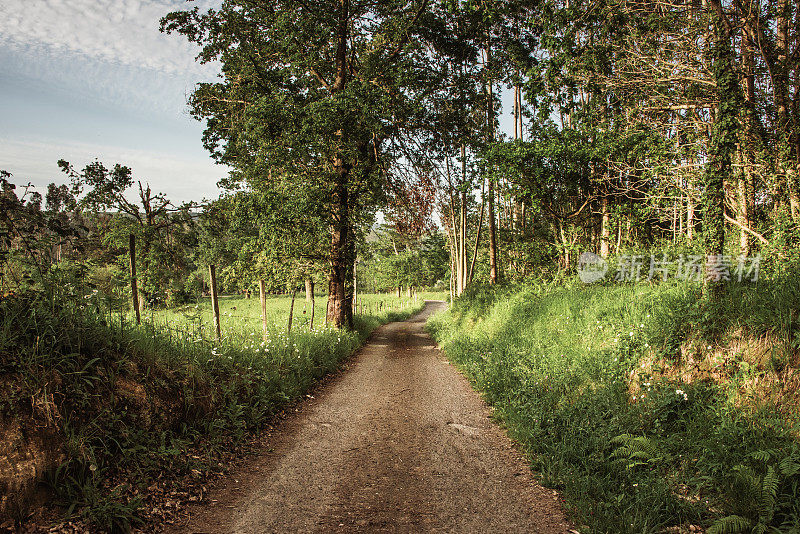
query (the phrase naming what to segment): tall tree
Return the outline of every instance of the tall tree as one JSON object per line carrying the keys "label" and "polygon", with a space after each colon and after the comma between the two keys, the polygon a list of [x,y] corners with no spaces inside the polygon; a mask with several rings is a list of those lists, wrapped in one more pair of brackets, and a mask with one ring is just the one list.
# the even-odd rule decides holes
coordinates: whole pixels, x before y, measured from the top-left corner
{"label": "tall tree", "polygon": [[711,17],[713,29],[712,66],[719,103],[716,112],[712,133],[704,186],[704,229],[707,266],[706,280],[711,282],[711,296],[717,296],[723,287],[719,279],[709,269],[720,261],[724,250],[725,236],[725,201],[724,183],[733,181],[732,162],[735,150],[739,123],[740,90],[738,76],[733,64],[732,31],[730,23],[723,12],[721,2],[717,0],[708,0],[712,10]]}
{"label": "tall tree", "polygon": [[255,189],[290,188],[311,201],[308,208],[325,217],[330,229],[328,321],[338,327],[352,326],[352,275],[355,258],[353,234],[361,218],[380,204],[382,185],[399,150],[398,136],[413,130],[416,101],[427,86],[424,67],[433,60],[416,39],[428,10],[428,0],[374,2],[366,0],[326,0],[310,3],[303,0],[256,2],[248,0],[224,0],[220,8],[201,13],[196,9],[171,13],[161,21],[163,31],[176,31],[202,46],[200,61],[219,61],[222,65],[222,81],[198,85],[189,102],[195,118],[206,120],[205,145],[216,159],[235,168],[226,184],[232,187],[244,180]]}

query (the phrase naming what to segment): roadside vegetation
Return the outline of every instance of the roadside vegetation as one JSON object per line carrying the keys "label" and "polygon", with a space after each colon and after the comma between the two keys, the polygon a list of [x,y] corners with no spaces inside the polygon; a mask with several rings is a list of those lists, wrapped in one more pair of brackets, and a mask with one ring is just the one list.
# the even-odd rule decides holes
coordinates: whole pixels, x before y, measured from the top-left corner
{"label": "roadside vegetation", "polygon": [[[419,293],[419,287],[443,286],[448,264],[444,238],[421,231],[401,233],[395,225],[377,225],[368,217],[358,229],[358,271],[349,271],[345,307],[334,312],[325,271],[329,263],[309,226],[297,233],[267,205],[269,198],[233,194],[203,207],[193,203],[176,206],[141,182],[135,202],[124,195],[135,184],[129,168],[94,162],[79,170],[61,161],[71,186],[50,184],[45,196],[31,186],[16,186],[7,172],[0,172],[0,529],[17,529],[50,502],[62,505],[39,523],[69,519],[90,530],[124,532],[138,526],[160,524],[174,516],[181,503],[203,499],[208,477],[224,470],[240,446],[252,439],[282,411],[355,351],[380,323],[405,319],[423,307],[425,298],[446,293]],[[210,294],[219,295],[220,336],[216,332]],[[262,318],[261,295],[266,309]]]}
{"label": "roadside vegetation", "polygon": [[797,442],[800,404],[797,303],[800,299],[800,283],[788,273],[756,284],[733,284],[718,302],[703,298],[700,285],[684,282],[588,285],[576,282],[474,287],[447,311],[432,318],[428,327],[448,355],[481,391],[513,438],[521,443],[544,484],[564,492],[571,513],[592,532],[689,532],[692,524],[712,532],[796,532],[800,525],[800,447]]}
{"label": "roadside vegetation", "polygon": [[[200,336],[213,337],[213,315],[210,297],[201,297],[195,302],[175,307],[150,310],[143,316],[145,320],[166,330],[181,333],[193,333],[195,337]],[[230,295],[219,299],[220,320],[223,332],[228,337],[243,334],[247,336],[261,336],[263,324],[259,297],[249,298],[239,295]],[[291,296],[285,295],[267,295],[266,300],[266,316],[270,331],[287,331],[290,312],[292,316],[292,331],[306,331],[311,328],[312,304],[305,295],[298,293],[293,306]],[[393,293],[371,294],[360,294],[353,311],[362,317],[385,315],[393,310],[397,311],[420,305],[426,299],[438,300],[447,297],[445,292],[423,292],[414,292],[412,298],[404,294],[399,298]],[[325,315],[327,300],[323,295],[317,295],[313,302],[313,331],[325,329]],[[133,320],[129,313],[126,320]]]}
{"label": "roadside vegetation", "polygon": [[[18,465],[37,470],[59,505],[73,518],[81,519],[103,531],[127,531],[152,513],[151,498],[179,488],[193,500],[202,498],[203,486],[180,485],[181,478],[199,479],[224,469],[227,457],[289,404],[304,395],[317,379],[335,370],[379,324],[408,317],[424,305],[421,299],[400,299],[387,295],[364,296],[365,301],[382,301],[391,308],[355,316],[353,331],[338,330],[320,323],[312,330],[299,321],[289,334],[283,320],[262,335],[261,318],[245,299],[223,299],[227,307],[241,314],[239,318],[224,317],[223,337],[218,341],[207,335],[211,328],[192,330],[188,322],[170,329],[146,315],[141,325],[111,312],[103,295],[76,280],[62,280],[51,293],[30,291],[0,298],[0,367],[4,384],[0,396],[0,418],[5,436],[17,435],[19,443],[3,443],[8,449],[23,448]],[[20,522],[28,515],[36,480],[22,479],[8,493],[7,514]],[[290,307],[288,296],[268,299],[275,319]],[[205,303],[198,306],[201,319]],[[55,268],[50,274],[66,274]]]}

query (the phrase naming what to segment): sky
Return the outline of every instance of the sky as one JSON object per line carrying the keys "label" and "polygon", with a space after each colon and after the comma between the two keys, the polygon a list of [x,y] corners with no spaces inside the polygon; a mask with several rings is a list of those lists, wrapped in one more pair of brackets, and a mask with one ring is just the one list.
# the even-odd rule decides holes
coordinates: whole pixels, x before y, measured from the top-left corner
{"label": "sky", "polygon": [[[216,182],[228,172],[211,160],[201,143],[203,125],[188,115],[186,99],[196,82],[213,80],[218,72],[218,65],[201,65],[194,60],[198,49],[181,36],[160,34],[159,19],[170,11],[187,6],[182,0],[1,0],[0,5],[0,168],[12,173],[14,184],[32,183],[40,192],[49,182],[64,183],[68,179],[58,170],[57,161],[64,158],[79,169],[96,159],[111,167],[117,162],[131,167],[135,179],[148,182],[175,202],[218,197]],[[201,0],[192,3],[202,8],[211,1]]]}
{"label": "sky", "polygon": [[[165,193],[173,202],[216,198],[219,194],[216,184],[228,171],[214,164],[201,144],[203,125],[188,115],[186,100],[195,83],[212,80],[218,75],[218,64],[202,65],[194,60],[198,49],[181,36],[160,34],[158,20],[168,12],[188,6],[184,0],[0,0],[0,169],[13,173],[12,181],[19,185],[31,183],[43,194],[49,182],[64,183],[68,180],[56,165],[61,158],[80,168],[97,159],[109,167],[118,162],[131,168],[135,179],[152,184],[154,191]],[[505,114],[500,121],[503,131],[513,130],[510,91],[502,91]],[[197,0],[190,4],[203,10],[219,0]]]}

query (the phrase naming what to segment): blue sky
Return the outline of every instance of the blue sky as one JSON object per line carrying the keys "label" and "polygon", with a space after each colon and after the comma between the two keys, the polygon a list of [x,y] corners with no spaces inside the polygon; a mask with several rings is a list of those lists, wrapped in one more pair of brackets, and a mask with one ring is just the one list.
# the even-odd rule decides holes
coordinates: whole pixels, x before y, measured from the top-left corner
{"label": "blue sky", "polygon": [[[52,181],[64,182],[55,162],[63,157],[79,168],[97,158],[109,166],[118,162],[132,167],[134,177],[150,183],[155,190],[165,192],[173,201],[196,200],[218,196],[216,183],[227,171],[213,164],[201,144],[202,124],[187,116],[186,97],[196,82],[214,79],[218,66],[198,64],[193,60],[197,50],[180,36],[167,36],[158,32],[159,17],[187,3],[173,0],[1,0],[0,5],[0,168],[13,173],[15,184],[31,182],[39,188]],[[206,6],[211,1],[198,1],[193,5]]]}
{"label": "blue sky", "polygon": [[[226,169],[213,164],[201,143],[202,124],[191,118],[186,111],[186,96],[197,82],[215,79],[219,66],[198,64],[194,59],[197,49],[180,36],[160,34],[157,23],[165,13],[188,6],[183,0],[0,0],[0,169],[12,172],[15,184],[31,183],[41,189],[51,182],[65,182],[55,163],[63,158],[80,168],[97,158],[108,166],[119,163],[132,167],[134,178],[147,182],[176,202],[216,197],[219,193],[215,183],[227,173]],[[505,90],[503,96],[506,113],[501,122],[504,131],[513,130],[510,112],[512,95]],[[190,5],[205,9],[218,0],[197,0]]]}

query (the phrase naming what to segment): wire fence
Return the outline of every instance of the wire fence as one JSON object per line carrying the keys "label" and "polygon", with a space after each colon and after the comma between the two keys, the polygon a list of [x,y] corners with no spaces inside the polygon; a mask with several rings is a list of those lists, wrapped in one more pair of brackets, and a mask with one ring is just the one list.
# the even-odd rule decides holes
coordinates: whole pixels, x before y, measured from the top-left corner
{"label": "wire fence", "polygon": [[[188,309],[201,305],[199,300],[193,305],[167,310],[146,309],[140,314],[141,326],[149,327],[154,337],[166,335],[170,341],[187,341],[212,344],[216,340],[213,310],[204,307],[189,314]],[[228,337],[234,333],[243,333],[241,325],[252,332],[263,332],[265,321],[261,314],[241,314],[221,311],[219,317],[222,337]],[[357,301],[353,304],[353,315],[358,316],[369,316],[406,309],[419,302],[417,296],[404,299]],[[311,325],[311,315],[307,307],[308,302],[301,310],[293,309],[292,330],[297,331],[309,330]],[[268,330],[281,330],[288,329],[289,313],[286,309],[283,321],[276,320],[281,315],[273,312],[268,319]],[[121,328],[135,325],[135,318],[130,310],[121,310],[117,316]],[[322,314],[315,315],[314,324],[322,326],[327,325],[324,306],[320,306]],[[164,316],[165,312],[179,313],[186,311],[186,317],[172,319]],[[230,320],[237,321],[239,328],[231,327]],[[111,323],[115,322],[114,313],[110,309]]]}

